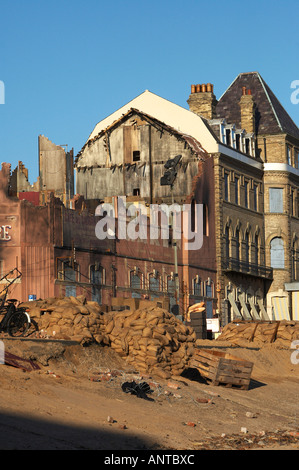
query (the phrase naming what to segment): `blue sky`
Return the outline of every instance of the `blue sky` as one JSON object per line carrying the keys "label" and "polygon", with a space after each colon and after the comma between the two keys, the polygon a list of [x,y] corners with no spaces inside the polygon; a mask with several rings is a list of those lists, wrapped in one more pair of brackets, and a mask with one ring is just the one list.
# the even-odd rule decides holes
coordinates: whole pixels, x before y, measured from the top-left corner
{"label": "blue sky", "polygon": [[147,89],[186,108],[191,83],[213,83],[215,95],[218,99],[240,72],[258,71],[276,95],[295,122],[299,126],[299,106],[291,103],[291,82],[299,79],[299,42],[298,25],[299,1],[253,0],[247,3],[233,0],[222,1],[170,0],[133,1],[71,0],[0,0],[0,79],[5,85],[5,104],[0,106],[0,162],[10,162],[13,170],[20,159],[29,170],[29,181],[34,182],[38,175],[38,135],[43,134],[58,145],[67,145],[77,153],[84,144],[96,123]]}

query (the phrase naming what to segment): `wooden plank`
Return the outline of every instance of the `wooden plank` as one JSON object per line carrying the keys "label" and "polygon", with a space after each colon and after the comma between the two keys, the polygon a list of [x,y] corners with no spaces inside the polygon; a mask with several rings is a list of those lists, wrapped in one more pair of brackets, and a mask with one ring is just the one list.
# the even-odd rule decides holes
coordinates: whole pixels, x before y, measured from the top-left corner
{"label": "wooden plank", "polygon": [[251,363],[247,363],[243,364],[243,363],[239,361],[229,360],[231,359],[222,358],[219,362],[219,366],[228,367],[232,367],[236,369],[245,370],[250,370],[252,369],[252,365]]}
{"label": "wooden plank", "polygon": [[246,379],[228,376],[226,375],[218,374],[220,375],[217,375],[215,380],[219,382],[226,383],[230,383],[236,385],[245,385],[249,384],[249,379]]}
{"label": "wooden plank", "polygon": [[210,371],[215,371],[219,368],[216,366],[210,365],[206,363],[195,361],[197,362],[194,361],[190,362],[190,366],[203,369],[203,370]]}
{"label": "wooden plank", "polygon": [[233,365],[229,365],[220,363],[218,367],[218,370],[227,371],[225,372],[230,373],[236,375],[241,375],[241,374],[246,376],[250,375],[251,371],[251,369],[243,369],[239,367],[237,367]]}

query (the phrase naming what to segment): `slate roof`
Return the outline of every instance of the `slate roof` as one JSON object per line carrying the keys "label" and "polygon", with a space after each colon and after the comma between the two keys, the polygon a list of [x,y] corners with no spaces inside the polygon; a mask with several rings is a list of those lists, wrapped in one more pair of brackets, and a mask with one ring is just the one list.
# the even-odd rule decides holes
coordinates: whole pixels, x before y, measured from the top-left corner
{"label": "slate roof", "polygon": [[254,100],[256,104],[256,134],[268,134],[287,133],[299,139],[299,130],[297,126],[293,121],[269,87],[258,72],[242,73],[241,72],[225,92],[219,100],[216,109],[217,118],[226,118],[227,122],[231,124],[235,123],[238,128],[241,128],[241,121],[239,102],[242,95],[242,86],[250,89]]}

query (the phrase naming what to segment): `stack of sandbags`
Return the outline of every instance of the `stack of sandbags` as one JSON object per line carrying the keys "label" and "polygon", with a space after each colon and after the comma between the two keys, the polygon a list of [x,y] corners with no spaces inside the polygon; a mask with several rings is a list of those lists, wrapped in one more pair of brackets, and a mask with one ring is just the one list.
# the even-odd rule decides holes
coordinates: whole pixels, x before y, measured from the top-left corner
{"label": "stack of sandbags", "polygon": [[275,321],[269,322],[245,322],[240,323],[234,322],[230,323],[223,328],[221,335],[219,335],[217,339],[223,341],[228,341],[232,343],[238,343],[246,341],[262,344],[274,342],[274,341],[285,347],[290,347],[292,341],[299,339],[299,322],[283,320],[279,322]]}
{"label": "stack of sandbags", "polygon": [[101,323],[101,308],[97,302],[87,301],[84,295],[79,297],[57,298],[50,298],[45,300],[33,301],[21,304],[22,307],[26,307],[29,311],[30,318],[33,320],[37,327],[39,336],[49,338],[54,337],[60,339],[66,339],[80,342],[97,341],[102,339],[99,335]]}
{"label": "stack of sandbags", "polygon": [[194,330],[187,326],[168,311],[158,307],[151,307],[133,311],[112,312],[104,313],[102,317],[103,323],[101,328],[103,337],[103,342],[110,345],[117,353],[126,358],[129,363],[141,372],[156,375],[162,378],[168,378],[174,375],[180,375],[187,366],[190,358],[193,354],[196,337]]}
{"label": "stack of sandbags", "polygon": [[36,324],[38,329],[38,335],[42,337],[73,340],[80,343],[95,342],[109,346],[115,350],[119,355],[126,358],[127,362],[140,371],[154,373],[162,378],[168,378],[174,375],[180,375],[187,365],[189,360],[193,353],[196,339],[195,333],[192,327],[187,326],[171,313],[159,307],[151,307],[134,310],[130,310],[103,312],[100,306],[95,302],[87,301],[84,296],[59,299],[55,298],[24,303],[21,305],[29,310],[29,315]]}

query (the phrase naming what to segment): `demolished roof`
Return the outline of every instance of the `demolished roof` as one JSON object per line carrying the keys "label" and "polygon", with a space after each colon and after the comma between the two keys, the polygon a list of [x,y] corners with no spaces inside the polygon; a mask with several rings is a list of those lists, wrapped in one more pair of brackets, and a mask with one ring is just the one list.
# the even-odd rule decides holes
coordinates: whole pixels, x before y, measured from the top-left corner
{"label": "demolished roof", "polygon": [[136,116],[147,122],[158,130],[161,134],[165,131],[170,133],[176,137],[179,141],[185,142],[185,146],[189,148],[192,154],[196,156],[200,160],[206,160],[209,156],[208,152],[203,148],[199,141],[189,134],[185,134],[152,116],[149,115],[135,108],[130,108],[127,113],[123,115],[118,119],[111,123],[108,127],[101,130],[95,135],[87,141],[75,158],[75,166],[79,168],[84,167],[84,165],[80,165],[80,161],[83,157],[84,149],[93,145],[96,141],[110,133],[122,123]]}
{"label": "demolished roof", "polygon": [[288,114],[275,95],[257,71],[249,73],[240,73],[237,77],[224,93],[217,103],[216,112],[218,118],[225,118],[227,122],[241,128],[241,118],[239,102],[242,94],[242,87],[250,88],[256,107],[256,135],[286,133],[299,139],[299,129]]}
{"label": "demolished roof", "polygon": [[124,115],[131,109],[136,109],[162,122],[166,123],[170,126],[183,134],[190,135],[199,141],[204,141],[207,152],[218,152],[218,147],[217,143],[204,123],[202,117],[194,113],[189,110],[178,105],[147,90],[111,114],[101,121],[95,126],[86,143],[91,140],[103,130],[107,128]]}

